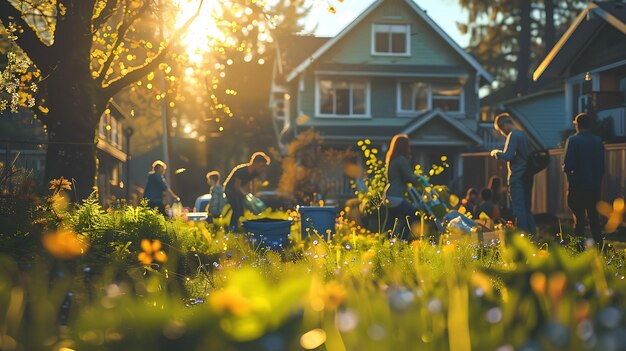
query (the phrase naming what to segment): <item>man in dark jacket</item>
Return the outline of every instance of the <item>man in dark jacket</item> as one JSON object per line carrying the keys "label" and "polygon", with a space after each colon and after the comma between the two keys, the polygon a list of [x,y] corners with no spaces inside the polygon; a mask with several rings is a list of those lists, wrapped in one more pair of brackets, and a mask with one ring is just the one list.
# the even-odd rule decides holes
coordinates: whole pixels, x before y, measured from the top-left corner
{"label": "man in dark jacket", "polygon": [[592,122],[591,117],[583,112],[575,117],[576,134],[569,137],[566,143],[563,169],[567,176],[569,185],[568,192],[568,204],[573,214],[575,225],[575,235],[579,237],[585,236],[585,217],[588,217],[592,235],[597,244],[601,247],[603,239],[596,205],[600,200],[601,184],[604,173],[604,147],[601,139],[590,131]]}
{"label": "man in dark jacket", "polygon": [[531,211],[532,199],[533,175],[528,175],[526,171],[530,143],[528,137],[521,131],[516,128],[511,116],[507,113],[503,113],[495,117],[494,128],[503,135],[506,139],[504,150],[492,150],[491,156],[499,160],[507,161],[509,193],[511,199],[513,216],[515,217],[517,228],[531,234],[536,234],[536,226],[534,217]]}

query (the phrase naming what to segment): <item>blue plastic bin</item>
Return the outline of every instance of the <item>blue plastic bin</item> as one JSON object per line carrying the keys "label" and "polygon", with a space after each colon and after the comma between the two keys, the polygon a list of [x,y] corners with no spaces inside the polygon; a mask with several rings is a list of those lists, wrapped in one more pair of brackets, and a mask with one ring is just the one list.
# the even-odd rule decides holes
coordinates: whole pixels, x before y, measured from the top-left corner
{"label": "blue plastic bin", "polygon": [[287,246],[289,242],[288,238],[289,238],[292,222],[293,221],[287,220],[271,219],[266,218],[262,219],[243,221],[243,227],[247,233],[252,234],[250,240],[253,245],[258,245],[260,244],[268,248],[275,249],[279,249]]}
{"label": "blue plastic bin", "polygon": [[338,212],[338,208],[334,206],[301,206],[298,210],[301,216],[302,230],[302,238],[304,239],[316,232],[327,240],[329,239],[329,233],[331,235],[335,233],[335,223]]}

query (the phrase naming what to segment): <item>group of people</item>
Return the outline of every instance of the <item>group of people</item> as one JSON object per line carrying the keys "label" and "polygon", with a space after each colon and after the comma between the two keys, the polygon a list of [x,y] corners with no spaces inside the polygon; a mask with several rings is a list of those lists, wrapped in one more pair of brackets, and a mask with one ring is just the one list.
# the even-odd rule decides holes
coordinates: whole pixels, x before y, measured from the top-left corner
{"label": "group of people", "polygon": [[[516,127],[512,117],[506,112],[495,117],[494,128],[506,138],[503,150],[494,150],[490,153],[492,157],[507,162],[508,176],[508,196],[504,191],[500,177],[492,177],[489,186],[479,192],[471,187],[462,203],[475,219],[484,214],[496,222],[508,208],[517,228],[528,233],[536,233],[536,223],[531,210],[534,173],[528,170],[529,157],[531,153],[531,144],[527,135]],[[569,182],[568,203],[574,217],[576,236],[584,236],[587,217],[594,240],[601,246],[602,240],[600,224],[596,205],[600,198],[601,183],[604,172],[604,147],[600,138],[591,132],[592,120],[588,114],[583,113],[576,116],[574,122],[577,133],[567,140],[562,170],[566,173]],[[417,185],[422,180],[414,173],[411,161],[411,149],[408,135],[395,135],[392,140],[386,156],[386,164],[388,184],[385,190],[384,196],[390,219],[388,223],[404,232],[407,224],[417,221],[418,209],[405,198],[409,184]],[[221,215],[224,204],[224,194],[232,209],[230,228],[234,230],[243,214],[246,196],[252,191],[251,182],[265,172],[270,163],[270,159],[265,153],[257,152],[252,155],[249,162],[234,167],[222,186],[220,182],[221,176],[218,171],[207,172],[207,181],[210,187],[211,198],[208,208],[209,217],[216,217]],[[178,196],[168,187],[164,177],[166,166],[162,161],[155,161],[149,174],[144,194],[148,201],[148,206],[156,208],[165,215],[164,197],[167,192],[178,201]]]}
{"label": "group of people", "polygon": [[479,218],[486,216],[492,221],[497,222],[506,217],[510,209],[507,199],[508,197],[506,188],[502,184],[501,178],[497,176],[493,176],[489,181],[489,184],[479,192],[476,188],[469,187],[464,198],[461,203],[469,214],[474,218]]}
{"label": "group of people", "polygon": [[[210,199],[206,208],[198,209],[207,212],[207,221],[212,223],[212,218],[221,217],[226,201],[230,204],[232,212],[229,229],[234,230],[238,228],[239,220],[243,215],[245,198],[252,190],[253,181],[265,172],[271,161],[269,157],[263,152],[256,152],[251,157],[249,162],[239,165],[233,168],[222,185],[221,180],[221,175],[219,171],[211,171],[206,174],[206,178],[209,189]],[[148,201],[148,207],[155,208],[162,214],[166,216],[165,200],[167,192],[177,201],[181,200],[166,183],[165,172],[167,165],[158,159],[152,165],[152,170],[148,175],[144,196]]]}
{"label": "group of people", "polygon": [[[503,150],[492,150],[490,154],[494,158],[507,162],[508,176],[508,196],[501,191],[502,185],[499,177],[492,177],[489,186],[481,190],[480,195],[475,188],[469,189],[463,202],[464,206],[474,218],[480,218],[481,214],[486,214],[491,220],[500,220],[503,210],[508,209],[510,199],[510,212],[516,226],[524,232],[536,234],[536,224],[531,210],[534,173],[529,171],[528,161],[532,151],[529,137],[516,127],[513,119],[507,112],[497,115],[494,121],[494,128],[506,138]],[[593,239],[601,247],[603,242],[599,218],[596,206],[600,199],[601,185],[604,172],[604,148],[601,138],[591,133],[592,117],[584,112],[575,117],[576,134],[568,138],[565,148],[565,154],[562,166],[568,180],[568,204],[572,212],[575,225],[575,236],[580,237],[584,236],[587,219],[590,225]],[[417,221],[417,208],[404,198],[409,184],[417,184],[421,181],[413,172],[410,160],[411,152],[408,135],[395,135],[391,142],[386,160],[388,184],[385,190],[385,202],[394,225]]]}

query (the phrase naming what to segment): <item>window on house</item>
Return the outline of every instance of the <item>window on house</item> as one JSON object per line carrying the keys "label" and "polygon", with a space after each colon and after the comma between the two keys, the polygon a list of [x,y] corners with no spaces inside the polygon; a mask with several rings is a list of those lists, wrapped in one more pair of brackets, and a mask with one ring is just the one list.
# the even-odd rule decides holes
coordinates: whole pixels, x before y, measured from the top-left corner
{"label": "window on house", "polygon": [[428,109],[429,89],[428,84],[420,83],[405,82],[401,84],[401,110],[406,111],[424,111]]}
{"label": "window on house", "polygon": [[432,109],[439,108],[444,111],[449,112],[457,112],[461,110],[461,87],[457,86],[455,87],[447,86],[432,86]]}
{"label": "window on house", "polygon": [[462,112],[462,87],[458,85],[433,85],[422,82],[401,82],[399,85],[399,103],[398,110],[401,112],[422,112],[431,109],[439,108],[448,112]]}
{"label": "window on house", "polygon": [[375,24],[373,27],[374,34],[373,51],[375,54],[398,55],[405,55],[409,53],[409,37],[410,25],[397,25]]}
{"label": "window on house", "polygon": [[116,118],[112,117],[110,119],[110,138],[109,140],[113,146],[118,146],[119,141],[118,126],[118,122]]}
{"label": "window on house", "polygon": [[354,116],[363,116],[367,115],[368,95],[368,84],[359,82],[320,80],[319,85],[319,111],[321,115]]}
{"label": "window on house", "polygon": [[106,132],[107,134],[106,127],[107,123],[108,125],[107,116],[109,115],[102,115],[100,120],[99,123],[99,138],[102,139],[106,138]]}

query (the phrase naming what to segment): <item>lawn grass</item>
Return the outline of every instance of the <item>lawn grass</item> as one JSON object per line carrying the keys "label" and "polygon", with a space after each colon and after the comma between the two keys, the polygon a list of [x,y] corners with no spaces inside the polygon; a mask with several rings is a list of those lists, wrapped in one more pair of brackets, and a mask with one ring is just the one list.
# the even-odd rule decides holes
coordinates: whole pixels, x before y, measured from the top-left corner
{"label": "lawn grass", "polygon": [[[273,212],[267,216],[294,220],[290,245],[277,252],[249,244],[249,237],[242,233],[224,233],[219,221],[214,225],[165,219],[150,209],[120,205],[105,211],[94,200],[79,206],[58,207],[53,211],[33,211],[21,233],[31,239],[4,246],[0,266],[1,350],[179,350],[471,350],[618,350],[626,328],[625,308],[624,251],[610,248],[603,256],[592,247],[578,253],[577,246],[563,247],[554,239],[538,244],[511,229],[501,229],[505,241],[481,246],[466,239],[452,240],[444,234],[436,244],[425,240],[405,241],[368,231],[340,218],[336,234],[328,241],[313,232],[302,240],[296,212]],[[44,244],[61,231],[68,233],[57,251]],[[77,251],[69,238],[74,238],[87,247]]]}

